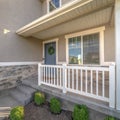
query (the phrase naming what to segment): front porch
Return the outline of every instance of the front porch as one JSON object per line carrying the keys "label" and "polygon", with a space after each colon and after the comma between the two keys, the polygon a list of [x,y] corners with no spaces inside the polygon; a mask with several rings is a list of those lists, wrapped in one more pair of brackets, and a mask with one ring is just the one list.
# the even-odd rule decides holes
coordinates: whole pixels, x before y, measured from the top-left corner
{"label": "front porch", "polygon": [[[119,90],[119,73],[120,69],[119,58],[120,54],[119,53],[119,33],[120,29],[119,26],[119,22],[120,4],[118,0],[84,0],[80,1],[76,0],[71,3],[60,8],[42,17],[23,27],[16,31],[16,33],[25,37],[29,37],[31,36],[41,40],[41,55],[40,62],[42,63],[38,68],[39,79],[38,83],[39,85],[43,84],[48,86],[57,88],[61,89],[64,93],[69,92],[80,95],[85,96],[88,98],[96,99],[109,104],[110,109],[113,108],[120,111],[120,106],[119,97],[120,99]],[[48,40],[52,41],[49,43],[50,47],[53,42],[57,45],[54,47],[55,51],[54,56],[56,60],[54,60],[56,65],[49,64],[48,66],[45,61],[48,60],[45,55],[47,54],[49,57],[47,46],[44,50],[45,44]],[[57,65],[65,63],[67,65]],[[114,61],[115,65],[111,65]],[[41,65],[45,63],[47,65]],[[45,54],[45,49],[47,51]]]}
{"label": "front porch", "polygon": [[107,103],[108,106],[112,108],[115,108],[115,67],[114,65],[106,66],[68,66],[64,64],[65,65],[45,65],[39,64],[38,69],[38,84],[41,85],[46,85],[50,87],[56,88],[62,90],[65,94],[68,92],[82,96],[84,96],[88,98],[88,99],[92,99],[97,101],[101,101],[102,105],[103,104]]}

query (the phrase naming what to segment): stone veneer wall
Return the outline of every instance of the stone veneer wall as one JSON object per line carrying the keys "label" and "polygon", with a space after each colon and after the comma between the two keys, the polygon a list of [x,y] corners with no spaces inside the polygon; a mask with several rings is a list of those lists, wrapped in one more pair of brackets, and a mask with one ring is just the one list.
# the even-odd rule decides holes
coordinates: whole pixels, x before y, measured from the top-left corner
{"label": "stone veneer wall", "polygon": [[38,75],[37,73],[38,69],[38,65],[18,65],[16,66],[0,66],[0,90],[11,88],[16,86],[20,84],[22,80],[31,79],[33,80],[33,78],[37,79]]}

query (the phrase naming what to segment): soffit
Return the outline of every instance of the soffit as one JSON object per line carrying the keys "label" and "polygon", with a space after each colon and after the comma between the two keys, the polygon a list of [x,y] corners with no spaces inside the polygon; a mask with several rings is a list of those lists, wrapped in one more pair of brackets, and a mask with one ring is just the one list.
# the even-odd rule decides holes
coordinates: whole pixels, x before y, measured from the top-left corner
{"label": "soffit", "polygon": [[114,8],[114,0],[75,0],[75,3],[67,6],[63,6],[63,7],[49,14],[44,16],[21,28],[17,31],[18,34],[24,36],[24,37],[33,36],[40,39],[46,39],[58,36],[69,33],[93,27],[99,26],[110,23],[111,21]]}

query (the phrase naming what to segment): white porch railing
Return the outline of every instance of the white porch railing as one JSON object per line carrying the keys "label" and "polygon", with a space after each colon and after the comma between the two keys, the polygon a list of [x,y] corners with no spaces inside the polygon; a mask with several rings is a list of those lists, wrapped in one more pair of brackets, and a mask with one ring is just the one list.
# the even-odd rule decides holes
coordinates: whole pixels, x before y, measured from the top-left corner
{"label": "white porch railing", "polygon": [[43,84],[47,85],[51,87],[55,87],[63,90],[63,93],[66,93],[67,91],[75,93],[89,97],[107,102],[109,102],[109,106],[113,108],[115,108],[115,66],[113,65],[106,67],[95,67],[91,66],[91,67],[82,66],[78,66],[54,65],[43,65],[39,64],[38,69],[38,79],[39,77],[38,83],[39,85]]}

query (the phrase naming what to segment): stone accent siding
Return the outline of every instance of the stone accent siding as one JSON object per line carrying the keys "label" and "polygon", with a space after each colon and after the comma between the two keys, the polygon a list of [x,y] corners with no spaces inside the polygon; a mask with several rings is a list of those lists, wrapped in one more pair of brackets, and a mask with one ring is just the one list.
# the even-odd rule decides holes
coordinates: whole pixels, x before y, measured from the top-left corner
{"label": "stone accent siding", "polygon": [[18,66],[4,66],[0,67],[0,90],[6,89],[17,86],[17,85],[21,84],[22,80],[31,79],[35,78],[36,80],[37,78],[38,74],[37,76],[38,66],[36,65],[20,65]]}

